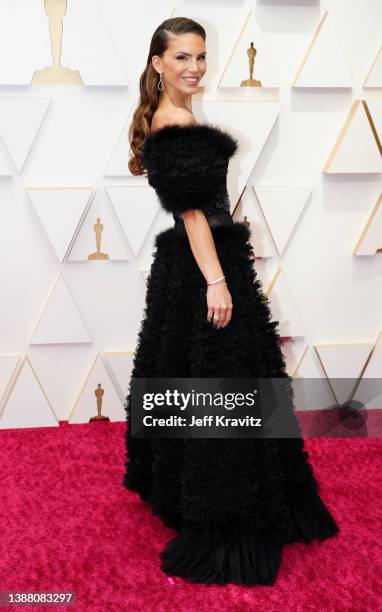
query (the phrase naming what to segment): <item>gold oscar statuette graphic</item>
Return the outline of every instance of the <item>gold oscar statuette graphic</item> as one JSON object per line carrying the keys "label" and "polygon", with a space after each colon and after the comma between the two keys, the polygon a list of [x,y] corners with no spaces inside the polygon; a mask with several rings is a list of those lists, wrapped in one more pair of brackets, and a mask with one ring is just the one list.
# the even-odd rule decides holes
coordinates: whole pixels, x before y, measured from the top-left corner
{"label": "gold oscar statuette graphic", "polygon": [[97,416],[91,417],[88,422],[99,421],[110,421],[109,417],[105,416],[101,414],[102,410],[102,404],[104,392],[104,390],[101,385],[101,383],[98,383],[97,388],[94,392],[96,397],[97,403]]}
{"label": "gold oscar statuette graphic", "polygon": [[97,223],[93,225],[93,227],[96,237],[96,243],[97,251],[88,255],[88,260],[109,260],[109,255],[100,251],[101,243],[101,234],[103,230],[103,224],[100,223],[100,218],[97,218]]}
{"label": "gold oscar statuette graphic", "polygon": [[249,230],[250,228],[250,222],[249,222],[247,217],[245,214],[243,222],[248,228]]}
{"label": "gold oscar statuette graphic", "polygon": [[242,81],[240,85],[242,87],[262,87],[261,81],[257,80],[253,78],[254,67],[255,59],[257,52],[256,48],[254,48],[254,43],[251,41],[250,46],[247,50],[247,54],[249,62],[249,75],[250,75],[248,79]]}
{"label": "gold oscar statuette graphic", "polygon": [[70,68],[62,67],[60,63],[62,48],[63,22],[62,21],[66,13],[67,5],[67,0],[44,0],[44,5],[46,14],[49,19],[49,28],[51,43],[51,49],[53,62],[51,66],[40,70],[36,70],[31,81],[34,84],[70,84],[83,85],[83,82],[78,71],[72,70]]}

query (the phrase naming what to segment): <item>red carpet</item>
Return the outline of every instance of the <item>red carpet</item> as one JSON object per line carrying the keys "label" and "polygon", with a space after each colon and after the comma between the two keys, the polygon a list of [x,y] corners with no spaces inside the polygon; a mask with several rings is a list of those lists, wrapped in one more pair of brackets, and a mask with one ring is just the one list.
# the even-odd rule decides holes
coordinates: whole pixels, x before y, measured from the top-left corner
{"label": "red carpet", "polygon": [[[328,505],[341,530],[339,535],[324,542],[308,545],[297,543],[285,546],[281,568],[275,585],[253,587],[192,585],[178,578],[170,579],[159,569],[159,552],[172,534],[138,497],[122,487],[125,423],[74,425],[63,424],[58,428],[48,428],[0,431],[1,454],[0,475],[1,525],[0,548],[0,591],[76,591],[77,606],[49,606],[48,609],[82,612],[141,611],[201,611],[290,610],[361,611],[382,609],[381,576],[381,489],[382,474],[381,465],[382,445],[379,439],[306,439],[306,446],[321,488],[321,496]],[[11,606],[0,610],[43,610],[35,606]]]}

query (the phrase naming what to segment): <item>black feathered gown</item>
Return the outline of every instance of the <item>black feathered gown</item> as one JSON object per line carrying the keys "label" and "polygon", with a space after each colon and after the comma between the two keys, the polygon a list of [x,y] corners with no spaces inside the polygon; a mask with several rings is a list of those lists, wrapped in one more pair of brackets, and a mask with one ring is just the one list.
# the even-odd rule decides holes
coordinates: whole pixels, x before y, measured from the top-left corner
{"label": "black feathered gown", "polygon": [[[209,123],[192,125],[168,125],[147,136],[143,147],[143,160],[150,185],[154,187],[163,208],[174,215],[174,226],[156,235],[154,257],[147,283],[146,305],[133,362],[132,377],[288,377],[277,331],[278,321],[272,321],[268,302],[254,268],[247,226],[232,219],[226,185],[228,163],[239,145],[232,135]],[[127,421],[124,485],[150,504],[152,511],[177,532],[160,554],[161,568],[165,573],[200,583],[274,584],[281,562],[283,543],[321,541],[337,533],[339,528],[318,494],[318,485],[301,438],[252,439],[137,439],[130,436],[130,391],[125,402]],[[217,251],[233,302],[233,315],[228,327],[217,330],[207,320],[206,283],[193,255],[180,213],[191,208],[203,210],[210,225]],[[290,384],[290,405],[293,417],[293,392]]]}

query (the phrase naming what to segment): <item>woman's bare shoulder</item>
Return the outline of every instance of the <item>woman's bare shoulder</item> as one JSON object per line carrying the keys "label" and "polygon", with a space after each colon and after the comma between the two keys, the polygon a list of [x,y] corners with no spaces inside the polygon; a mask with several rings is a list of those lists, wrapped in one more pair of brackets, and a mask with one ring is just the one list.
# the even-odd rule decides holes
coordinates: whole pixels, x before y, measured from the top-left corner
{"label": "woman's bare shoulder", "polygon": [[175,124],[184,125],[196,124],[197,123],[196,119],[192,113],[186,109],[179,108],[175,108],[170,111],[166,110],[156,110],[152,118],[151,125],[151,133],[167,125],[171,125]]}

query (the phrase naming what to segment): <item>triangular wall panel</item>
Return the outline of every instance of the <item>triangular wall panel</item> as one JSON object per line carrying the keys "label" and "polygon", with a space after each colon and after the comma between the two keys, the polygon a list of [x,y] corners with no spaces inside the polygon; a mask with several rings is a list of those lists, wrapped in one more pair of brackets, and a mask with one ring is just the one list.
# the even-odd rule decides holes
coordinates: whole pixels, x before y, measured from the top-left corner
{"label": "triangular wall panel", "polygon": [[62,276],[59,276],[57,279],[31,338],[30,344],[54,344],[91,343],[92,340],[70,292]]}
{"label": "triangular wall panel", "polygon": [[363,371],[364,365],[369,355],[373,345],[365,342],[366,343],[342,344],[325,344],[315,345],[315,349],[320,360],[324,371],[330,384],[334,396],[339,405],[346,402],[352,394],[353,387]]}
{"label": "triangular wall panel", "polygon": [[123,241],[117,228],[109,207],[106,204],[102,192],[98,190],[89,207],[80,227],[75,240],[69,252],[67,259],[68,262],[91,261],[99,263],[114,260],[119,260],[126,261],[129,259]]}
{"label": "triangular wall panel", "polygon": [[107,417],[112,421],[124,421],[126,416],[122,401],[113,385],[102,361],[98,354],[93,363],[73,408],[69,419],[69,423],[87,423],[91,417],[97,416],[97,399],[96,392],[99,388],[104,391],[101,403],[101,415]]}
{"label": "triangular wall panel", "polygon": [[292,84],[292,87],[317,88],[352,88],[352,75],[343,51],[337,37],[336,28],[332,15],[327,10],[322,17],[313,36],[300,67]]}
{"label": "triangular wall panel", "polygon": [[254,185],[253,188],[256,194],[277,249],[278,255],[282,254],[299,219],[306,204],[308,198],[311,192],[311,187],[307,186],[292,186]]}
{"label": "triangular wall panel", "polygon": [[0,133],[18,172],[21,173],[28,155],[46,114],[50,103],[50,99],[26,97],[0,97]]}
{"label": "triangular wall panel", "polygon": [[57,418],[46,394],[28,358],[29,357],[25,357],[16,376],[13,384],[5,401],[4,407],[0,419],[0,429],[36,427],[57,427],[59,424]]}
{"label": "triangular wall panel", "polygon": [[305,338],[292,338],[282,343],[281,347],[286,363],[286,369],[288,374],[292,379],[296,376],[298,369],[300,363],[303,358],[303,356],[308,347]]}
{"label": "triangular wall panel", "polygon": [[257,200],[254,191],[251,186],[247,186],[233,213],[233,217],[234,221],[244,222],[248,225],[250,232],[250,241],[256,258],[269,258],[276,256],[276,250],[269,232],[267,224],[258,201]]}
{"label": "triangular wall panel", "polygon": [[324,173],[377,173],[382,172],[382,146],[366,101],[367,100],[355,100],[334,145],[324,168]]}
{"label": "triangular wall panel", "polygon": [[[128,163],[130,156],[130,144],[128,138],[128,133],[132,120],[131,106],[127,117],[124,123],[104,172],[104,177],[132,177],[134,176],[130,171],[128,167]],[[138,102],[136,98],[131,105],[135,108]]]}
{"label": "triangular wall panel", "polygon": [[314,347],[309,345],[305,349],[295,370],[294,377],[297,381],[295,387],[295,401],[299,410],[317,410],[324,409],[334,404],[336,400],[329,382],[325,374],[324,368]]}
{"label": "triangular wall panel", "polygon": [[63,262],[78,228],[79,224],[89,205],[93,192],[91,187],[76,188],[28,188],[27,192],[56,253],[60,261]]}
{"label": "triangular wall panel", "polygon": [[284,274],[280,268],[279,268],[269,286],[265,292],[269,298],[272,315],[272,320],[278,320],[279,324],[280,336],[285,337],[294,337],[306,335],[301,316],[299,312]]}
{"label": "triangular wall panel", "polygon": [[261,31],[259,24],[253,11],[250,11],[246,17],[243,23],[227,63],[219,80],[218,86],[224,88],[235,88],[244,86],[244,82],[250,78],[249,59],[247,52],[252,42],[256,53],[254,58],[253,79],[257,84],[249,87],[252,91],[267,87],[278,87],[280,83],[280,76],[273,57],[272,49]]}
{"label": "triangular wall panel", "polygon": [[148,186],[112,186],[104,188],[120,221],[134,255],[137,256],[143,244],[151,226],[158,212],[159,208],[156,194],[154,190]]}
{"label": "triangular wall panel", "polygon": [[125,352],[107,352],[105,354],[120,388],[122,397],[124,399],[129,391],[129,388],[133,366],[134,351],[127,351]]}

